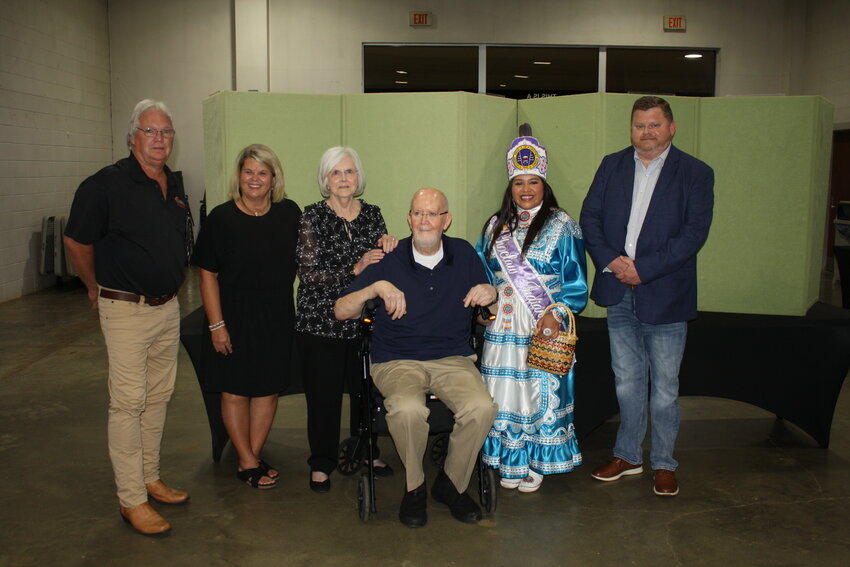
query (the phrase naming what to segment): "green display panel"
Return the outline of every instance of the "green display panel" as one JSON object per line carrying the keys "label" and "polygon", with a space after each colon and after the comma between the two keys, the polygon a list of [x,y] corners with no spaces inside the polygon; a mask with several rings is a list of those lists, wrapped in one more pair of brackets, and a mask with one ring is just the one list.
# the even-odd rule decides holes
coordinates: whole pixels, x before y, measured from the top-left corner
{"label": "green display panel", "polygon": [[708,241],[700,256],[700,309],[743,313],[802,315],[818,299],[826,214],[827,180],[831,149],[832,105],[820,97],[755,97],[727,99],[702,99],[700,104],[699,157],[714,167],[716,176],[714,221]]}
{"label": "green display panel", "polygon": [[203,101],[205,153],[205,179],[208,210],[228,199],[228,185],[238,152],[251,143],[265,144],[275,151],[283,165],[287,197],[292,199],[303,209],[305,205],[321,199],[317,182],[317,172],[319,159],[325,150],[340,143],[342,128],[342,97],[335,95],[313,95],[221,92]]}
{"label": "green display panel", "polygon": [[406,219],[411,197],[421,187],[435,187],[447,194],[453,219],[448,234],[474,242],[489,212],[497,209],[506,183],[504,159],[505,141],[516,128],[516,105],[513,101],[464,93],[434,93],[430,94],[377,94],[347,95],[343,97],[343,133],[341,143],[356,148],[369,175],[364,199],[380,206],[391,234],[402,236],[410,234]]}
{"label": "green display panel", "polygon": [[[499,205],[507,182],[505,152],[521,123],[528,122],[550,156],[548,178],[562,207],[577,220],[588,188],[603,156],[629,146],[630,110],[636,95],[600,93],[519,101],[466,93],[418,93],[339,95],[301,95],[221,92],[204,101],[208,206],[223,202],[236,151],[254,141],[270,145],[283,160],[289,195],[302,207],[320,199],[315,175],[320,155],[331,145],[350,145],[359,151],[368,178],[364,199],[381,207],[390,232],[402,238],[410,232],[405,221],[411,195],[418,187],[435,186],[447,194],[454,219],[448,233],[475,242],[486,219]],[[699,306],[700,310],[763,314],[802,315],[817,300],[822,257],[833,107],[821,97],[696,98],[668,97],[677,123],[676,146],[713,166],[716,178],[714,219],[708,241],[699,255]],[[584,315],[600,317],[606,312],[591,302]],[[588,256],[589,279],[594,269]]]}

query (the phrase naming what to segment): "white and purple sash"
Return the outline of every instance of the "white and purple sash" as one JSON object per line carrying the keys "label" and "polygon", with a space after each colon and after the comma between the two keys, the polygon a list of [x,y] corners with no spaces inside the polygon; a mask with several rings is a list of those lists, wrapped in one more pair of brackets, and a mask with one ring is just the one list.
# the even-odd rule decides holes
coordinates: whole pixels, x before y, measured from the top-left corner
{"label": "white and purple sash", "polygon": [[[523,257],[509,229],[505,226],[494,244],[494,250],[501,261],[507,278],[516,292],[522,299],[525,305],[537,320],[541,318],[546,308],[553,303],[551,296],[538,278],[537,273],[527,260]],[[495,223],[491,221],[491,234]]]}

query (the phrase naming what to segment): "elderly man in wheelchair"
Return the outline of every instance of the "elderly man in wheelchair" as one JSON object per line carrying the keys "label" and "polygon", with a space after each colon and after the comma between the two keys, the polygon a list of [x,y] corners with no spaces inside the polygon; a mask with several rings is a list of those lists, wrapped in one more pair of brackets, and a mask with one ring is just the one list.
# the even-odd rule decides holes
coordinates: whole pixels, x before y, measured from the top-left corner
{"label": "elderly man in wheelchair", "polygon": [[430,391],[439,397],[455,416],[444,467],[438,474],[432,486],[432,498],[448,506],[453,517],[463,522],[474,523],[482,519],[481,509],[466,493],[478,453],[498,411],[474,364],[475,356],[469,342],[472,308],[493,304],[497,297],[474,250],[466,241],[443,235],[451,222],[446,196],[437,189],[426,188],[415,192],[407,218],[412,235],[404,240],[379,263],[364,270],[342,294],[335,304],[335,315],[339,320],[358,318],[366,301],[374,300],[377,305],[371,348],[371,372],[374,383],[385,399],[387,425],[406,470],[406,487],[399,513],[400,522],[409,527],[421,527],[427,523],[427,497],[423,462],[429,431],[425,393]]}

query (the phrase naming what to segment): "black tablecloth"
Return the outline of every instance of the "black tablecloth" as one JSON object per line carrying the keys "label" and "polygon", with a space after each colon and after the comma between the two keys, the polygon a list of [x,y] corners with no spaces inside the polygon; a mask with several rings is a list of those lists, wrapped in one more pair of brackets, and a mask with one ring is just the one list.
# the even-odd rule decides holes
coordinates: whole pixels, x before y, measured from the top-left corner
{"label": "black tablecloth", "polygon": [[[686,349],[680,371],[680,395],[720,397],[745,402],[764,409],[800,427],[824,447],[828,446],[835,405],[844,380],[850,368],[850,311],[818,302],[802,317],[700,312],[697,319],[689,323]],[[618,412],[611,368],[606,320],[578,317],[579,339],[576,352],[577,360],[575,395],[576,399],[575,420],[577,433],[580,439]]]}
{"label": "black tablecloth", "polygon": [[[804,317],[798,317],[701,312],[696,320],[689,323],[687,344],[680,372],[680,395],[721,397],[749,403],[771,412],[803,429],[823,447],[827,447],[836,402],[850,365],[850,311],[817,302]],[[618,412],[610,355],[606,320],[577,317],[579,340],[576,351],[575,422],[577,435],[580,440]],[[214,460],[218,461],[228,438],[220,414],[220,394],[202,391],[211,429]],[[203,311],[199,308],[181,321],[181,340],[197,370],[202,337]],[[290,385],[283,395],[303,392],[297,356],[295,351]]]}

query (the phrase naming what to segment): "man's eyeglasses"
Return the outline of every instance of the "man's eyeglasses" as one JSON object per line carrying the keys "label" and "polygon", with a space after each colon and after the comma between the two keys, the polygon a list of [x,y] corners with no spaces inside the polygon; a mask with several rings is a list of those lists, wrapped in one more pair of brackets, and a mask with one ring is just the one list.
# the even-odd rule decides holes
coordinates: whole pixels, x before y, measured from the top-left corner
{"label": "man's eyeglasses", "polygon": [[440,213],[423,211],[411,211],[410,214],[415,218],[427,218],[431,220],[436,220],[437,217],[448,214],[448,210]]}
{"label": "man's eyeglasses", "polygon": [[161,134],[165,138],[173,138],[176,130],[169,128],[161,129],[136,127],[136,129],[142,131],[146,137],[150,138],[154,138],[157,134]]}

